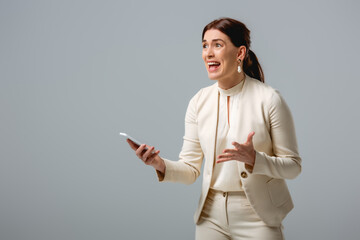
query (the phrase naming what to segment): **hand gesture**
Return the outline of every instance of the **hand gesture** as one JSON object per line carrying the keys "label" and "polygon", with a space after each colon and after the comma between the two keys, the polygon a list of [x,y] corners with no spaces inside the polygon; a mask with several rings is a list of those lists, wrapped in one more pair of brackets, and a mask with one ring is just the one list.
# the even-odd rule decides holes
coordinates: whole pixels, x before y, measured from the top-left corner
{"label": "hand gesture", "polygon": [[244,162],[248,170],[252,171],[252,169],[255,163],[255,156],[256,156],[253,144],[252,139],[255,134],[255,132],[250,132],[245,143],[241,144],[234,142],[232,144],[236,148],[232,149],[227,149],[223,150],[223,154],[220,155],[216,158],[218,159],[215,163],[219,163],[227,161],[236,160],[242,162]]}

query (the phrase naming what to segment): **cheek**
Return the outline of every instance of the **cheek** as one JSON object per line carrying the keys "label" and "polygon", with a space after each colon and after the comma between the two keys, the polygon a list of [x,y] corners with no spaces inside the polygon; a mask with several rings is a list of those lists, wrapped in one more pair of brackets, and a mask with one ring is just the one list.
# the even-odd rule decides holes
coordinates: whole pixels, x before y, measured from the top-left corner
{"label": "cheek", "polygon": [[227,66],[228,67],[232,67],[236,65],[237,65],[236,59],[237,59],[236,53],[235,55],[233,51],[227,51],[223,53],[222,57],[224,61]]}
{"label": "cheek", "polygon": [[206,56],[204,52],[202,52],[202,58],[205,62],[205,56]]}
{"label": "cheek", "polygon": [[224,65],[226,69],[230,69],[237,68],[237,62],[232,59],[228,58],[225,60],[224,61]]}

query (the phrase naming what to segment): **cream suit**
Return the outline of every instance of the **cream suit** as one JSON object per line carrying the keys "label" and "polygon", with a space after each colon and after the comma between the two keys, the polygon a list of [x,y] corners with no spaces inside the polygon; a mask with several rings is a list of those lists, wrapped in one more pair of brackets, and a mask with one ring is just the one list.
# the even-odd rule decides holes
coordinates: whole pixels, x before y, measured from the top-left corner
{"label": "cream suit", "polygon": [[[278,91],[263,83],[246,75],[240,99],[239,111],[239,123],[234,128],[237,137],[236,141],[240,143],[246,142],[249,132],[254,131],[253,143],[256,153],[255,163],[252,173],[247,170],[242,162],[237,162],[238,171],[243,189],[253,209],[268,226],[280,226],[283,219],[293,207],[293,203],[284,179],[293,179],[301,172],[301,159],[298,153],[294,125],[290,110]],[[215,145],[218,116],[218,93],[217,83],[202,89],[190,100],[185,117],[185,132],[183,146],[177,162],[164,159],[166,167],[164,177],[158,172],[159,181],[181,182],[187,184],[193,183],[200,174],[201,166],[204,159],[202,191],[194,218],[195,223],[198,223],[209,189],[213,170],[215,155]]]}

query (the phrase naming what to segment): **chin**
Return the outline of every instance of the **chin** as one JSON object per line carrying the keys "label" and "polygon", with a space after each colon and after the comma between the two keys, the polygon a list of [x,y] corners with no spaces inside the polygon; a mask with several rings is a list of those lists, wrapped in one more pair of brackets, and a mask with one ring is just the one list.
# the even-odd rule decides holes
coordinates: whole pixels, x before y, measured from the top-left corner
{"label": "chin", "polygon": [[208,73],[208,78],[211,80],[217,80],[219,78],[218,74]]}

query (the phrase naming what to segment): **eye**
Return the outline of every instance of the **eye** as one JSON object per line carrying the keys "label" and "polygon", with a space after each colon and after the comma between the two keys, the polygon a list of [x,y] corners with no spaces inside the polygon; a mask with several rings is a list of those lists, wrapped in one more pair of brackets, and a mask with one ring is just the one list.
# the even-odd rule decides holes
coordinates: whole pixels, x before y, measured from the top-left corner
{"label": "eye", "polygon": [[214,46],[218,47],[222,47],[223,46],[219,43],[215,43],[217,44]]}
{"label": "eye", "polygon": [[203,49],[208,48],[208,45],[206,44],[204,44],[202,45]]}

